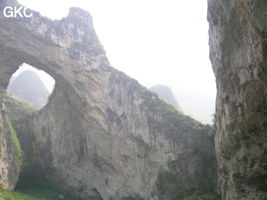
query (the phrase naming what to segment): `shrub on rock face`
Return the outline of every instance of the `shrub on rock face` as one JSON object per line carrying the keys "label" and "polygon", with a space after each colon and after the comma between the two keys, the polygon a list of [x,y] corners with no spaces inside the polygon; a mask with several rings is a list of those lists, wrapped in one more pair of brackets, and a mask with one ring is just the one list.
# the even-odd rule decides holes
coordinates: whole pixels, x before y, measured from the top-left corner
{"label": "shrub on rock face", "polygon": [[118,200],[145,200],[143,198],[137,197],[123,197]]}
{"label": "shrub on rock face", "polygon": [[20,169],[22,165],[23,153],[21,148],[20,143],[15,130],[14,129],[11,121],[8,116],[9,115],[6,115],[6,119],[8,126],[9,131],[12,145],[13,150],[15,154],[14,153],[15,164],[18,171],[20,171]]}
{"label": "shrub on rock face", "polygon": [[177,178],[177,175],[173,172],[166,171],[162,171],[159,175],[157,181],[157,185],[156,185],[158,193],[159,199],[162,200],[208,200],[215,200],[219,199],[214,189],[214,186],[211,185],[210,187],[204,186],[202,188],[198,187],[199,188],[194,188],[184,187]]}

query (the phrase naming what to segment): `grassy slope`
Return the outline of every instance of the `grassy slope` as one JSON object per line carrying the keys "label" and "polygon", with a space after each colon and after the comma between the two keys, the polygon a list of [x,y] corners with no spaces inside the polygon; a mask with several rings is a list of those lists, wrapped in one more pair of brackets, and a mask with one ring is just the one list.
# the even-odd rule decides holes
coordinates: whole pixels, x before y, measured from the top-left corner
{"label": "grassy slope", "polygon": [[45,199],[40,197],[36,197],[24,194],[19,192],[9,191],[0,190],[0,200],[47,200],[49,199]]}
{"label": "grassy slope", "polygon": [[[20,158],[22,154],[22,150],[20,149],[20,145],[15,130],[15,128],[19,128],[21,124],[25,123],[28,119],[34,116],[38,111],[38,109],[23,101],[15,97],[8,93],[6,93],[4,102],[7,115],[8,124],[12,138],[12,141],[16,155]],[[18,191],[8,191],[0,190],[0,200],[58,200],[60,196],[64,196],[64,200],[78,200],[56,190],[36,186],[33,186],[28,188],[18,188]],[[14,124],[14,128],[13,127]]]}
{"label": "grassy slope", "polygon": [[7,93],[6,93],[5,97],[4,102],[6,109],[6,119],[11,137],[11,141],[12,145],[15,155],[15,157],[14,157],[17,170],[20,171],[21,165],[22,165],[23,153],[21,147],[20,142],[17,136],[16,130],[15,129],[19,130],[18,126],[14,126],[12,125],[17,125],[19,123],[29,119],[33,114],[37,112],[35,108],[30,105],[26,103]]}
{"label": "grassy slope", "polygon": [[62,200],[60,199],[69,200],[80,200],[77,198],[75,198],[68,195],[64,193],[51,189],[43,187],[35,186],[31,186],[33,187],[23,188],[18,188],[18,190],[14,191],[9,191],[1,190],[0,188],[0,200]]}
{"label": "grassy slope", "polygon": [[[5,97],[5,105],[7,109],[7,112],[9,119],[8,118],[9,123],[9,127],[13,121],[13,123],[19,121],[26,119],[38,111],[35,108],[30,105],[26,103],[7,93]],[[0,200],[49,200],[40,197],[36,197],[18,192],[1,190],[0,188]]]}
{"label": "grassy slope", "polygon": [[7,108],[7,112],[10,119],[13,123],[21,120],[26,119],[34,114],[38,112],[38,110],[29,104],[7,93],[5,97],[5,105]]}

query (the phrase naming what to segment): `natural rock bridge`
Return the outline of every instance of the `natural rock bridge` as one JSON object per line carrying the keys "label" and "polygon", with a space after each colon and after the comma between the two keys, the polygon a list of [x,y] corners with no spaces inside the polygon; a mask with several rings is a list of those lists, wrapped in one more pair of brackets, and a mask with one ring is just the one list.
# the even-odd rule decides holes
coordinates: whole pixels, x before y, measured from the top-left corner
{"label": "natural rock bridge", "polygon": [[[60,20],[52,21],[34,12],[32,18],[5,18],[1,12],[0,17],[0,103],[3,105],[5,91],[11,76],[23,62],[45,71],[56,80],[55,88],[47,106],[42,109],[30,122],[31,145],[25,156],[29,159],[34,169],[46,184],[64,191],[71,191],[80,197],[87,198],[91,196],[100,199],[108,200],[112,198],[117,199],[128,196],[141,197],[148,199],[169,199],[156,188],[162,183],[158,181],[158,175],[163,172],[171,174],[178,188],[201,188],[205,189],[216,186],[216,168],[213,138],[208,136],[209,126],[205,126],[178,112],[135,81],[124,74],[111,67],[93,28],[91,16],[86,12],[78,8],[71,8],[68,16]],[[0,184],[2,188],[11,189],[15,187],[19,173],[14,161],[14,152],[9,137],[4,108],[1,106],[0,126]],[[1,10],[7,5],[17,6],[16,1],[1,1],[0,6]]]}

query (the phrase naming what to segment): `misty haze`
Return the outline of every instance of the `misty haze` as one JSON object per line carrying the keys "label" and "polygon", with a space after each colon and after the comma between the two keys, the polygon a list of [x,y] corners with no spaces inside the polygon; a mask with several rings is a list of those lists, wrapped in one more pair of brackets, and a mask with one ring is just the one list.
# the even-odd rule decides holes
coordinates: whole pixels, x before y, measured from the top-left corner
{"label": "misty haze", "polygon": [[[204,1],[144,0],[60,0],[56,1],[26,0],[1,0],[0,5],[0,131],[0,200],[266,200],[267,122],[266,36],[267,2],[259,0],[245,1],[210,0]],[[6,16],[7,8],[17,11]]]}

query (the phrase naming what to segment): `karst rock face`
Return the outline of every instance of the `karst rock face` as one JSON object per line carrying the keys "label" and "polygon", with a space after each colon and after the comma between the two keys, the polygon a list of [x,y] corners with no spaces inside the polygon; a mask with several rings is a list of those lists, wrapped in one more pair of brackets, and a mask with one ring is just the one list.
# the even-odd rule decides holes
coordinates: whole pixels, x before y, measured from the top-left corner
{"label": "karst rock face", "polygon": [[[34,166],[38,166],[39,174],[45,182],[52,186],[87,199],[91,196],[106,200],[130,196],[148,199],[158,199],[157,180],[160,172],[171,171],[176,177],[181,187],[190,189],[205,186],[215,186],[216,172],[216,167],[213,138],[207,135],[209,128],[181,114],[158,98],[155,94],[142,87],[138,82],[111,67],[94,30],[91,16],[86,12],[78,8],[71,8],[68,16],[58,21],[52,21],[42,17],[35,12],[32,18],[6,18],[0,12],[0,103],[3,104],[4,94],[11,76],[23,62],[45,71],[56,80],[55,88],[47,105],[38,112],[31,122],[32,135],[32,146],[26,152],[31,152],[30,159]],[[1,127],[0,154],[0,186],[11,190],[16,184],[18,173],[12,158],[13,154],[8,148],[9,136],[4,122],[5,116],[5,108],[1,107],[2,112],[0,120]],[[1,1],[0,5],[1,11],[5,5],[17,4],[13,1]]]}
{"label": "karst rock face", "polygon": [[217,133],[216,138],[216,147],[219,169],[219,185],[223,200],[232,200],[255,199],[262,200],[267,198],[267,19],[267,1],[257,0],[209,0],[208,17],[210,25],[209,33],[210,37],[210,57],[216,78],[217,85],[216,120]]}

